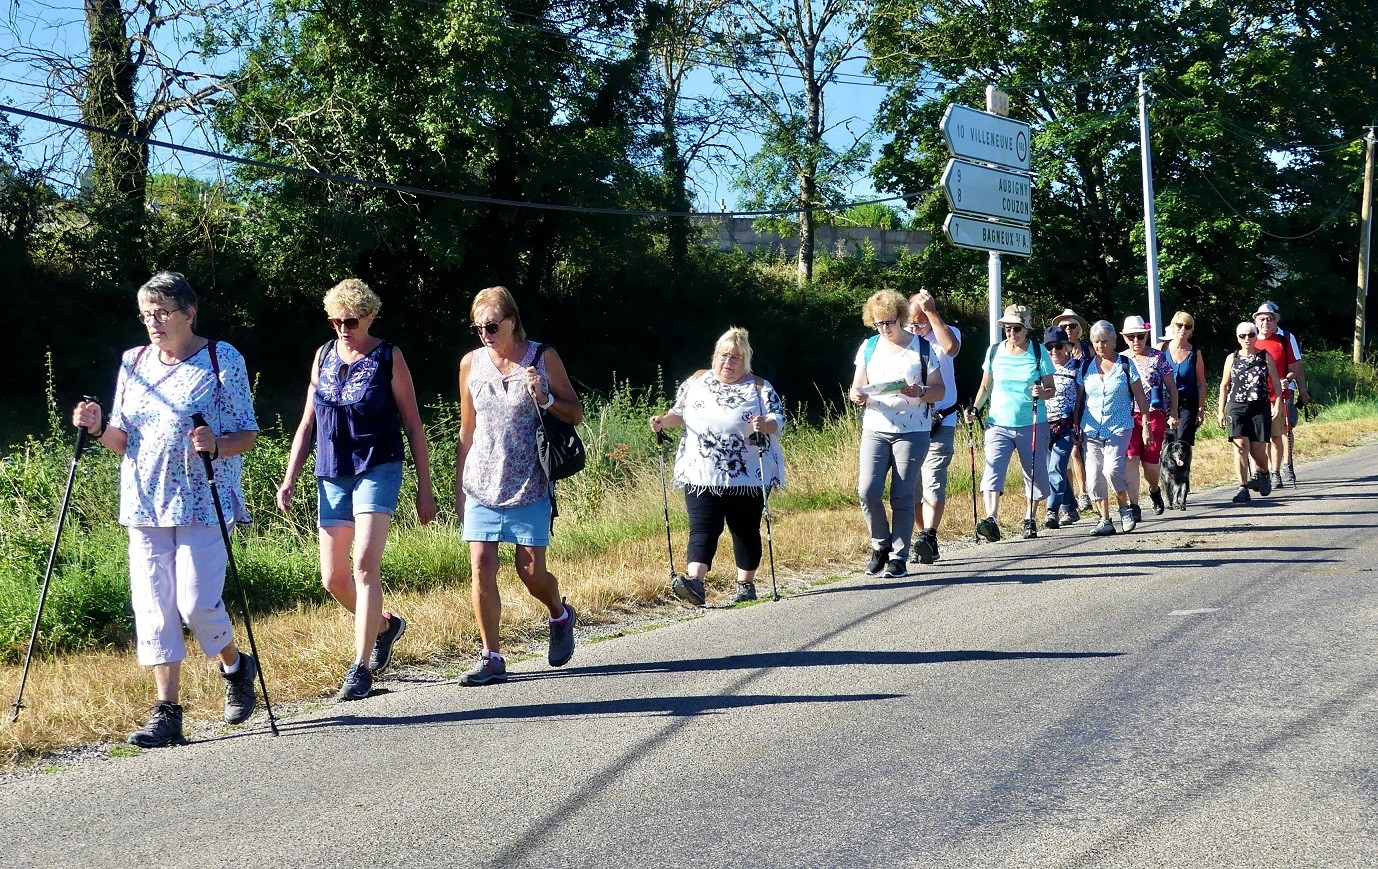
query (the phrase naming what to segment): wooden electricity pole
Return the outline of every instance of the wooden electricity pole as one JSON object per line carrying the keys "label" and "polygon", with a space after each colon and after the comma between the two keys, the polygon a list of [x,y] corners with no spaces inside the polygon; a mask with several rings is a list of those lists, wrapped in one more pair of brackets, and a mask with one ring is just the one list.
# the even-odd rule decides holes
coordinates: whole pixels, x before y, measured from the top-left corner
{"label": "wooden electricity pole", "polygon": [[1375,147],[1378,143],[1375,133],[1375,127],[1369,126],[1366,138],[1366,158],[1361,211],[1361,240],[1359,254],[1353,358],[1355,364],[1363,363],[1366,341],[1366,300],[1370,278],[1371,254],[1373,227],[1373,189],[1375,165]]}

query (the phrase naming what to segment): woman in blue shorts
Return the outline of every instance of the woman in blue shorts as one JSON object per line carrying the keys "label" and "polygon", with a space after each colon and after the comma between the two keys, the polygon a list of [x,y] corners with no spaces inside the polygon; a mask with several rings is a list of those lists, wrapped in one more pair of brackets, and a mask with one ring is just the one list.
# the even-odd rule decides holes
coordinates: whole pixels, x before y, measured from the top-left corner
{"label": "woman in blue shorts", "polygon": [[456,512],[463,517],[463,535],[470,548],[472,601],[483,647],[478,664],[460,679],[462,685],[473,686],[505,681],[508,676],[499,645],[501,604],[497,582],[499,541],[516,544],[515,569],[529,592],[547,606],[550,617],[549,664],[559,668],[573,655],[576,612],[562,598],[557,578],[547,570],[546,557],[552,518],[552,487],[540,464],[536,447],[537,407],[575,426],[583,421],[583,408],[558,354],[551,347],[528,339],[515,300],[504,286],[482,289],[471,303],[472,329],[483,346],[464,355],[457,374],[462,423],[457,449]]}
{"label": "woman in blue shorts", "polygon": [[323,587],[355,617],[355,654],[338,695],[339,700],[359,700],[369,695],[374,677],[389,666],[394,645],[408,627],[402,616],[382,610],[381,560],[403,477],[404,433],[418,473],[417,518],[424,525],[436,517],[427,446],[411,375],[401,351],[389,342],[368,333],[382,306],[378,296],[360,279],[347,279],[334,286],[324,297],[324,307],[337,338],[319,349],[313,360],[304,411],[296,433],[276,503],[286,513],[291,507],[297,479],[309,455],[314,432],[319,513],[319,546]]}

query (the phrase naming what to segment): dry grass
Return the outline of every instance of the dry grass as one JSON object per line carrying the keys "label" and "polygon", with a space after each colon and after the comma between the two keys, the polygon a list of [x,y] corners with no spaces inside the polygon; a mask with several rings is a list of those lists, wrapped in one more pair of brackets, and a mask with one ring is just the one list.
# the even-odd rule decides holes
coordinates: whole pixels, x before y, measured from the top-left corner
{"label": "dry grass", "polygon": [[[666,558],[658,476],[653,466],[631,482],[621,500],[605,506],[595,521],[561,527],[551,558],[564,590],[586,625],[615,623],[632,613],[668,603]],[[0,725],[0,766],[70,744],[119,740],[143,722],[151,696],[151,680],[126,649],[109,649],[34,661],[26,691],[27,707],[17,723]],[[293,703],[329,697],[338,686],[352,646],[352,621],[338,606],[308,606],[255,619],[255,631],[275,701],[286,710]],[[782,583],[824,573],[855,569],[866,548],[864,532],[855,506],[811,509],[776,509],[773,529],[777,574]],[[422,592],[386,597],[387,606],[407,615],[411,627],[397,654],[397,664],[446,665],[473,655],[477,637],[466,580]],[[803,447],[790,455],[791,498],[856,488],[855,442],[843,436],[829,449]],[[509,649],[544,638],[544,609],[530,599],[507,566],[502,570],[503,630]],[[1299,460],[1331,454],[1378,430],[1378,418],[1305,425],[1296,432],[1296,447]],[[218,721],[223,685],[210,662],[193,657],[183,669],[183,700],[191,719]],[[940,534],[949,539],[973,534],[969,503],[969,464],[963,439],[959,436],[952,477],[952,500]],[[1194,474],[1198,490],[1233,480],[1231,446],[1213,438],[1197,444]],[[1024,510],[1016,480],[1002,501],[1002,523],[1016,528]],[[683,570],[684,533],[682,500],[671,499],[676,566]],[[730,551],[721,552],[710,586],[719,596],[727,592],[732,580]],[[0,696],[7,705],[18,687],[18,666],[0,666]],[[610,528],[645,527],[646,533],[631,541],[606,543]]]}

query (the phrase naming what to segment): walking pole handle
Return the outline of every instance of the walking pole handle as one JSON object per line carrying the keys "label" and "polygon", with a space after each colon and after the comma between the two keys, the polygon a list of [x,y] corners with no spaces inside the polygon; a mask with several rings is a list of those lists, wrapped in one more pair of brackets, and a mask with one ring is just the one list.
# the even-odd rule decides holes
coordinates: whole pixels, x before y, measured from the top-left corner
{"label": "walking pole handle", "polygon": [[655,432],[657,444],[661,446],[669,445],[670,439],[663,429]]}
{"label": "walking pole handle", "polygon": [[[201,457],[208,481],[214,486],[214,474],[211,456],[209,451],[198,450],[198,455]],[[195,412],[190,415],[194,427],[198,428],[209,425],[203,414],[199,412]]]}

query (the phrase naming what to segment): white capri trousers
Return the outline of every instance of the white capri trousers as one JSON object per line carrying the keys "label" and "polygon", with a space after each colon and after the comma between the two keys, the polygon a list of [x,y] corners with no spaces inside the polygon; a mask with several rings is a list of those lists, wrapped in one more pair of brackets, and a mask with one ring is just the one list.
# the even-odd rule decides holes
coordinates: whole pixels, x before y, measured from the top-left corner
{"label": "white capri trousers", "polygon": [[1120,493],[1127,491],[1126,465],[1127,451],[1131,432],[1126,431],[1122,436],[1105,439],[1083,437],[1085,452],[1085,470],[1088,493],[1093,499],[1102,500],[1109,497],[1109,491]]}
{"label": "white capri trousers", "polygon": [[132,604],[135,618],[138,662],[150,666],[181,661],[188,656],[182,628],[184,622],[191,630],[207,656],[215,656],[233,641],[231,622],[222,598],[228,557],[219,526],[195,525],[170,527],[130,527],[128,553]]}
{"label": "white capri trousers", "polygon": [[1014,428],[995,425],[988,427],[985,433],[985,468],[981,484],[981,491],[1003,492],[1006,473],[1012,457],[1017,453],[1024,471],[1024,484],[1026,492],[1031,491],[1035,500],[1045,499],[1049,491],[1047,467],[1048,441],[1048,424],[1044,422],[1034,425]]}

